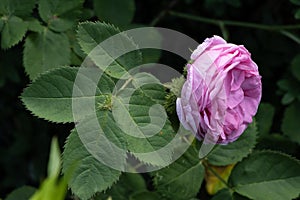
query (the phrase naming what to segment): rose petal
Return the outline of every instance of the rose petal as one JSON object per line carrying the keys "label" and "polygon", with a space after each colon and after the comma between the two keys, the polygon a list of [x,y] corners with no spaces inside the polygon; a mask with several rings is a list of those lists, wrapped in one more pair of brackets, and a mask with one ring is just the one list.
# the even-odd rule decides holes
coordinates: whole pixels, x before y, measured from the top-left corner
{"label": "rose petal", "polygon": [[244,93],[242,89],[241,88],[233,91],[230,91],[229,97],[231,97],[227,99],[227,103],[228,107],[232,109],[233,108],[235,107],[243,101],[244,97]]}
{"label": "rose petal", "polygon": [[229,43],[217,36],[207,39],[195,50],[191,56],[193,63],[187,65],[187,80],[182,89],[181,96],[176,103],[176,107],[179,119],[185,128],[192,131],[198,139],[205,139],[205,142],[216,142],[224,144],[234,141],[241,135],[246,128],[248,124],[252,122],[252,117],[256,114],[261,97],[261,78],[259,74],[257,65],[252,61],[250,53],[244,46]]}
{"label": "rose petal", "polygon": [[252,121],[252,117],[256,114],[258,106],[258,102],[260,102],[256,99],[255,99],[245,96],[243,101],[242,101],[240,105],[244,108],[245,115],[244,116],[244,121],[248,123],[251,123]]}
{"label": "rose petal", "polygon": [[245,72],[240,70],[232,70],[231,75],[231,79],[232,81],[230,87],[231,85],[231,90],[236,90],[240,88],[241,88],[241,86],[245,79]]}
{"label": "rose petal", "polygon": [[192,56],[191,54],[191,59],[194,60],[199,56],[207,49],[213,46],[220,44],[226,44],[227,42],[222,38],[218,36],[213,36],[215,37],[205,39],[205,41],[197,47],[197,49],[193,51]]}

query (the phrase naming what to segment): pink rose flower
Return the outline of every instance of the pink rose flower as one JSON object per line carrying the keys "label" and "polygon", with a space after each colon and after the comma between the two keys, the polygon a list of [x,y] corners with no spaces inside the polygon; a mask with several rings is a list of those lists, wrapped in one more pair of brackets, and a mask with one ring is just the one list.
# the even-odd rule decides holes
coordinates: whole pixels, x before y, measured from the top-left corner
{"label": "pink rose flower", "polygon": [[252,122],[252,118],[256,113],[261,97],[262,88],[261,84],[261,80],[256,63],[252,61],[250,54],[244,46],[228,43],[218,35],[205,40],[191,55],[192,63],[187,65],[187,79],[181,91],[181,98],[178,98],[176,104],[177,113],[180,121],[185,128],[193,132],[200,141],[205,138],[212,143],[226,144],[237,140],[244,131],[248,124]]}

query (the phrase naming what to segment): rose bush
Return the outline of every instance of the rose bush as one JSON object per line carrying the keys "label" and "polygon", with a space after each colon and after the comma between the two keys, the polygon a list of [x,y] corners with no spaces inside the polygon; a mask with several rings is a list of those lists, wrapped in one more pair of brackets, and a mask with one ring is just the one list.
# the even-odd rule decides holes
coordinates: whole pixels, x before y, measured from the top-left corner
{"label": "rose bush", "polygon": [[178,98],[176,104],[177,113],[180,121],[185,128],[193,132],[197,138],[201,140],[206,137],[207,141],[215,143],[224,144],[235,141],[244,131],[248,124],[252,122],[252,118],[256,113],[261,97],[261,80],[256,63],[251,59],[251,55],[244,46],[228,43],[218,35],[205,40],[191,55],[192,63],[187,65],[187,79],[181,91],[181,98]]}

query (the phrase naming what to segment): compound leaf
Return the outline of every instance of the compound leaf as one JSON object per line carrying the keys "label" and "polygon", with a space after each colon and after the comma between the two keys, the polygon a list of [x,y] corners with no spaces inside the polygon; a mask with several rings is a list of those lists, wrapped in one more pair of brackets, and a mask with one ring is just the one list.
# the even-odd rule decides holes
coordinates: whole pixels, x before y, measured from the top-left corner
{"label": "compound leaf", "polygon": [[76,22],[78,17],[81,13],[81,9],[83,2],[83,0],[51,0],[53,1],[45,0],[40,0],[38,10],[39,8],[39,13],[43,21],[47,23],[49,28],[53,30],[58,32],[62,32],[67,30],[71,28]]}
{"label": "compound leaf", "polygon": [[78,35],[77,35],[79,43],[84,53],[88,55],[94,62],[97,66],[103,70],[108,74],[113,77],[120,79],[128,79],[129,77],[128,71],[140,65],[142,61],[141,53],[137,50],[138,48],[134,42],[126,35],[113,26],[105,23],[95,22],[97,23],[90,22],[80,23],[78,30]]}
{"label": "compound leaf", "polygon": [[252,124],[251,123],[242,135],[241,135],[239,139],[227,145],[219,145],[214,148],[207,158],[209,163],[213,165],[219,166],[223,166],[235,163],[242,160],[242,158],[246,157],[252,150],[254,147],[256,143],[256,139],[257,133],[255,120]]}
{"label": "compound leaf", "polygon": [[[26,107],[36,116],[55,122],[73,122],[72,100],[83,98],[87,100],[94,98],[96,103],[99,101],[104,101],[105,97],[100,94],[109,94],[113,88],[114,84],[113,81],[104,74],[100,79],[98,86],[95,86],[94,77],[99,73],[100,73],[98,69],[83,69],[82,74],[78,74],[79,68],[67,67],[62,67],[50,71],[43,74],[32,83],[29,87],[25,89],[21,96],[21,98]],[[81,115],[85,116],[93,113],[94,107],[88,107],[88,105],[82,105],[82,111]],[[75,86],[82,92],[73,93],[73,89],[75,82],[77,75],[79,80],[82,80],[81,83]],[[91,91],[91,87],[96,87],[96,91]]]}
{"label": "compound leaf", "polygon": [[35,0],[1,0],[0,9],[0,14],[7,15],[5,16],[10,16],[14,15],[20,17],[26,17],[30,15],[35,6]]}
{"label": "compound leaf", "polygon": [[26,72],[32,80],[36,78],[39,74],[48,70],[64,65],[68,65],[70,62],[70,46],[69,41],[66,35],[62,33],[55,33],[45,28],[43,32],[39,33],[32,33],[26,38],[25,42],[24,55],[23,60]]}
{"label": "compound leaf", "polygon": [[195,197],[199,190],[203,180],[204,176],[204,168],[200,161],[198,157],[198,152],[193,148],[195,147],[190,147],[180,158],[169,166],[160,170],[155,173],[154,180],[154,184],[157,189],[161,194],[163,196],[168,199],[189,199]]}
{"label": "compound leaf", "polygon": [[266,103],[261,103],[259,106],[258,111],[256,116],[258,131],[260,136],[265,136],[269,134],[270,134],[270,130],[272,125],[273,119],[275,113],[275,109],[273,105],[272,107],[272,104]]}
{"label": "compound leaf", "polygon": [[120,180],[110,188],[110,189],[103,193],[99,193],[95,198],[95,200],[98,200],[107,199],[110,197],[113,199],[123,200],[127,200],[130,195],[140,191],[146,191],[147,189],[145,181],[141,175],[142,174],[134,173],[124,173],[120,176]]}
{"label": "compound leaf", "polygon": [[300,104],[299,102],[295,102],[287,107],[285,110],[283,120],[281,126],[281,128],[284,134],[288,136],[290,140],[298,143],[299,145],[300,143],[300,129],[299,118],[300,108]]}
{"label": "compound leaf", "polygon": [[277,152],[267,151],[260,151],[252,154],[241,162],[237,164],[233,170],[229,179],[229,184],[233,186],[234,191],[238,193],[251,199],[262,199],[266,200],[281,199],[292,199],[298,197],[300,192],[300,164],[299,160],[297,160],[285,154]]}
{"label": "compound leaf", "polygon": [[[4,50],[5,49],[9,48],[19,43],[23,38],[24,37],[27,30],[27,24],[20,18],[15,16],[11,16],[6,20],[3,21],[3,27],[1,37],[1,46]],[[1,18],[0,20],[1,22]]]}
{"label": "compound leaf", "polygon": [[120,171],[111,168],[102,163],[93,156],[86,148],[83,144],[77,132],[73,130],[67,140],[64,151],[63,156],[63,173],[70,178],[69,182],[69,186],[74,194],[81,199],[85,200],[91,198],[95,193],[100,192],[105,190],[118,180],[121,173]]}

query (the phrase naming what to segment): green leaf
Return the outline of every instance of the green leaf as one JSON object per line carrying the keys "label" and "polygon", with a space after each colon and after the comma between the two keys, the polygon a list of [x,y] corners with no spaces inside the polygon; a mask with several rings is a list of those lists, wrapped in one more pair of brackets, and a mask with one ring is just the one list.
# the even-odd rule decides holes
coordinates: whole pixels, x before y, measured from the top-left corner
{"label": "green leaf", "polygon": [[[298,54],[293,60],[291,64],[291,70],[295,78],[297,78],[298,81],[300,81],[300,54]],[[300,15],[300,10],[298,10],[299,12],[296,13],[299,13],[299,18],[300,16]]]}
{"label": "green leaf", "polygon": [[132,190],[146,190],[147,188],[146,182],[145,181],[142,175],[137,173],[125,173],[122,175],[126,178],[123,179],[127,180],[123,182],[126,183],[131,189]]}
{"label": "green leaf", "polygon": [[32,12],[35,6],[35,0],[1,0],[0,9],[0,14],[6,15],[9,16],[13,15],[21,17],[25,17],[29,16]]}
{"label": "green leaf", "polygon": [[[142,63],[146,64],[147,63],[159,63],[159,60],[161,56],[162,52],[161,48],[159,49],[150,49],[142,48],[144,49],[140,49],[140,50],[142,54],[142,59],[143,59]],[[162,44],[162,36],[161,34],[154,26],[151,30],[150,27],[147,27],[148,31],[145,33],[144,33],[143,37],[147,43],[154,45],[152,46],[160,47]],[[123,28],[123,29],[127,30],[139,28],[143,28],[146,26],[142,24],[130,24]],[[129,37],[131,37],[130,32],[129,33]]]}
{"label": "green leaf", "polygon": [[27,30],[27,25],[21,18],[14,16],[12,16],[5,20],[4,23],[1,36],[1,46],[4,50],[5,49],[9,48],[19,43],[23,38],[24,37]]}
{"label": "green leaf", "polygon": [[28,26],[28,30],[35,32],[43,32],[44,28],[39,20],[35,19],[31,19],[27,21],[26,21]]}
{"label": "green leaf", "polygon": [[252,154],[241,162],[237,164],[233,170],[229,179],[229,183],[233,186],[234,191],[251,199],[262,199],[266,200],[283,199],[292,199],[298,197],[300,192],[300,164],[299,160],[294,159],[287,155],[278,152],[266,151],[262,151],[260,152],[256,152]]}
{"label": "green leaf", "polygon": [[132,173],[124,173],[120,176],[120,180],[115,184],[108,190],[103,193],[96,195],[95,200],[99,200],[108,199],[110,196],[112,199],[123,200],[128,200],[128,197],[133,194],[137,192],[143,191],[147,191],[147,187],[145,181],[141,175],[140,174]]}
{"label": "green leaf", "polygon": [[58,179],[58,177],[54,176],[53,176],[45,179],[42,183],[40,187],[34,194],[30,199],[31,200],[54,200],[52,199],[59,200],[64,200],[66,195],[67,189],[67,183],[65,179],[64,178]]}
{"label": "green leaf", "polygon": [[[110,131],[119,138],[123,138],[127,141],[125,151],[129,150],[137,158],[145,163],[149,163],[153,165],[165,166],[163,165],[171,160],[173,153],[173,148],[164,148],[173,138],[175,134],[167,117],[162,106],[158,104],[164,97],[164,88],[159,84],[154,84],[159,81],[152,76],[145,73],[141,73],[137,74],[120,86],[119,91],[113,93],[111,97],[107,99],[107,101],[101,104],[98,104],[97,114],[103,118],[99,121],[101,125],[102,129],[107,128],[105,132]],[[89,126],[85,126],[82,132],[85,132],[90,129],[94,130],[98,127],[93,128]]]}
{"label": "green leaf", "polygon": [[198,153],[192,145],[180,158],[169,166],[160,170],[155,173],[154,180],[154,186],[162,196],[168,199],[188,199],[196,196],[199,190],[203,180],[204,176],[204,168],[200,161],[198,157]]}
{"label": "green leaf", "polygon": [[76,131],[72,131],[67,141],[63,155],[63,174],[70,174],[69,186],[71,187],[73,193],[79,197],[79,198],[84,200],[88,199],[92,196],[97,192],[100,192],[105,190],[118,180],[121,173],[120,171],[111,168],[103,164],[90,154],[82,143]]}
{"label": "green leaf", "polygon": [[259,142],[256,146],[256,149],[264,150],[267,149],[284,152],[291,155],[297,155],[298,150],[297,152],[298,147],[297,143],[291,141],[286,135],[273,133],[269,135],[267,136],[269,137],[265,137],[259,140]]}
{"label": "green leaf", "polygon": [[229,192],[231,191],[227,189],[224,189],[220,190],[216,195],[215,194],[211,200],[234,200],[231,192]]}
{"label": "green leaf", "polygon": [[79,67],[82,63],[83,65],[83,60],[86,56],[83,51],[82,51],[77,39],[76,34],[76,30],[70,29],[72,30],[68,30],[66,33],[69,39],[71,47],[73,51],[76,55],[78,57],[82,60],[81,61],[79,65]]}
{"label": "green leaf", "polygon": [[70,46],[69,41],[66,35],[62,33],[55,33],[45,28],[43,32],[39,33],[32,33],[26,38],[25,42],[24,55],[23,60],[26,72],[27,72],[31,79],[35,79],[41,73],[59,66],[66,65],[70,64]]}
{"label": "green leaf", "polygon": [[33,195],[36,190],[36,188],[29,186],[23,186],[21,187],[16,189],[8,195],[5,199],[6,200],[27,200]]}
{"label": "green leaf", "polygon": [[[105,98],[102,94],[111,94],[114,85],[113,81],[104,74],[99,81],[96,91],[90,91],[89,87],[93,87],[96,83],[93,82],[95,76],[100,73],[98,69],[84,69],[81,76],[78,75],[79,68],[65,67],[61,67],[45,73],[35,80],[29,87],[25,89],[21,96],[21,98],[26,107],[36,116],[55,122],[73,122],[72,104],[72,100],[82,98],[89,99],[96,98],[95,103],[103,102]],[[73,96],[73,89],[75,80],[77,75],[85,81],[79,86],[82,93],[75,96]],[[83,105],[82,110],[82,118],[93,113],[94,109]]]}
{"label": "green leaf", "polygon": [[3,19],[0,19],[0,33],[2,31],[4,24],[4,23]]}
{"label": "green leaf", "polygon": [[294,15],[295,19],[300,19],[300,9],[297,9],[296,13]]}
{"label": "green leaf", "polygon": [[233,197],[231,192],[229,191],[231,190],[226,189],[222,189],[224,190],[220,190],[216,195],[215,194],[211,200],[233,200]]}
{"label": "green leaf", "polygon": [[275,112],[275,107],[268,103],[261,103],[259,106],[258,111],[255,118],[256,118],[258,130],[260,136],[265,136],[269,134],[270,134],[270,130],[272,125],[273,119]]}
{"label": "green leaf", "polygon": [[95,13],[100,20],[108,22],[113,24],[120,25],[126,25],[130,23],[133,18],[135,11],[135,4],[134,0],[125,0],[127,1],[121,0],[104,0],[98,1],[100,0],[94,0],[94,7]]}
{"label": "green leaf", "polygon": [[300,126],[299,122],[300,110],[300,103],[298,102],[296,102],[292,104],[285,109],[284,115],[282,123],[281,128],[284,134],[288,136],[291,140],[300,144]]}
{"label": "green leaf", "polygon": [[[163,148],[174,138],[175,134],[169,121],[162,105],[164,100],[165,92],[163,87],[156,78],[149,74],[145,73],[138,73],[131,78],[132,80],[130,85],[128,80],[123,84],[128,86],[112,97],[112,102],[113,112],[116,122],[125,134],[128,141],[128,150],[141,161],[154,165],[163,166],[172,159],[173,149],[167,148]],[[157,151],[161,149],[161,153]]]}
{"label": "green leaf", "polygon": [[[78,30],[78,40],[81,47],[84,52],[94,61],[97,66],[103,70],[107,67],[108,68],[104,71],[108,74],[113,77],[120,79],[120,78],[127,79],[129,78],[128,73],[129,70],[140,65],[142,60],[141,52],[137,51],[138,47],[136,45],[128,36],[123,33],[119,34],[119,30],[113,26],[108,24],[98,22],[94,23],[90,22],[80,23]],[[132,51],[123,55],[124,52],[128,52],[128,50],[132,50]],[[121,56],[116,59],[113,58],[117,56]],[[96,47],[98,48],[93,51],[92,50]],[[111,39],[112,36],[118,34]],[[122,53],[122,56],[118,55]],[[106,41],[103,43],[100,42]],[[109,38],[109,40],[105,40]],[[101,43],[101,47],[99,44]]]}
{"label": "green leaf", "polygon": [[243,134],[239,137],[239,139],[234,142],[230,143],[227,145],[217,145],[208,156],[207,158],[209,163],[216,166],[223,166],[235,163],[242,160],[245,157],[250,153],[254,147],[256,143],[256,138],[257,134],[256,125],[255,121],[251,124],[250,124]]}
{"label": "green leaf", "polygon": [[65,177],[59,178],[61,166],[61,153],[60,153],[58,141],[56,137],[52,138],[52,139],[49,158],[48,165],[48,176],[42,183],[39,188],[30,199],[31,200],[50,200],[54,199],[59,200],[64,200],[67,192],[67,182]]}
{"label": "green leaf", "polygon": [[287,79],[282,79],[277,82],[278,87],[284,91],[288,91],[289,89],[291,84],[289,80]]}
{"label": "green leaf", "polygon": [[[165,166],[165,164],[170,162],[172,158],[173,150],[174,149],[168,148],[163,148],[168,144],[169,144],[174,137],[174,132],[169,121],[166,121],[165,125],[159,133],[151,137],[141,138],[134,137],[132,136],[126,135],[126,137],[128,141],[128,150],[136,157],[141,161],[148,164],[159,166]],[[149,153],[150,154],[145,154],[145,153]]]}
{"label": "green leaf", "polygon": [[300,95],[300,83],[296,78],[292,77],[288,78],[290,79],[282,79],[277,82],[278,85],[280,89],[286,92],[283,98],[282,99],[282,104],[285,105],[291,103],[296,97]]}
{"label": "green leaf", "polygon": [[221,190],[215,195],[213,197],[211,200],[247,200],[249,199],[236,193],[234,193],[228,189],[223,189]]}
{"label": "green leaf", "polygon": [[291,103],[295,100],[295,96],[289,92],[287,92],[287,94],[286,92],[282,98],[281,102],[283,105],[287,105]]}
{"label": "green leaf", "polygon": [[62,32],[67,30],[71,28],[76,22],[78,17],[81,13],[82,6],[83,2],[83,0],[51,0],[53,1],[45,0],[39,0],[39,13],[43,21],[47,23],[49,28],[53,30],[58,32]]}
{"label": "green leaf", "polygon": [[300,0],[290,0],[290,2],[296,5],[299,5],[300,7]]}
{"label": "green leaf", "polygon": [[48,176],[51,177],[58,177],[60,173],[61,165],[61,155],[57,138],[55,137],[53,138],[52,139],[50,153],[48,165]]}
{"label": "green leaf", "polygon": [[159,63],[159,60],[161,56],[162,52],[162,50],[158,49],[142,49],[140,50],[143,56],[143,63]]}
{"label": "green leaf", "polygon": [[61,169],[61,155],[57,138],[53,137],[52,139],[49,158],[48,165],[48,176],[42,183],[39,188],[30,199],[31,200],[50,200],[54,199],[59,200],[64,200],[67,192],[67,181],[65,177],[59,178]]}
{"label": "green leaf", "polygon": [[161,196],[155,192],[145,191],[141,192],[139,192],[134,194],[130,196],[129,200],[142,200],[140,199],[147,200],[154,200],[161,199]]}

